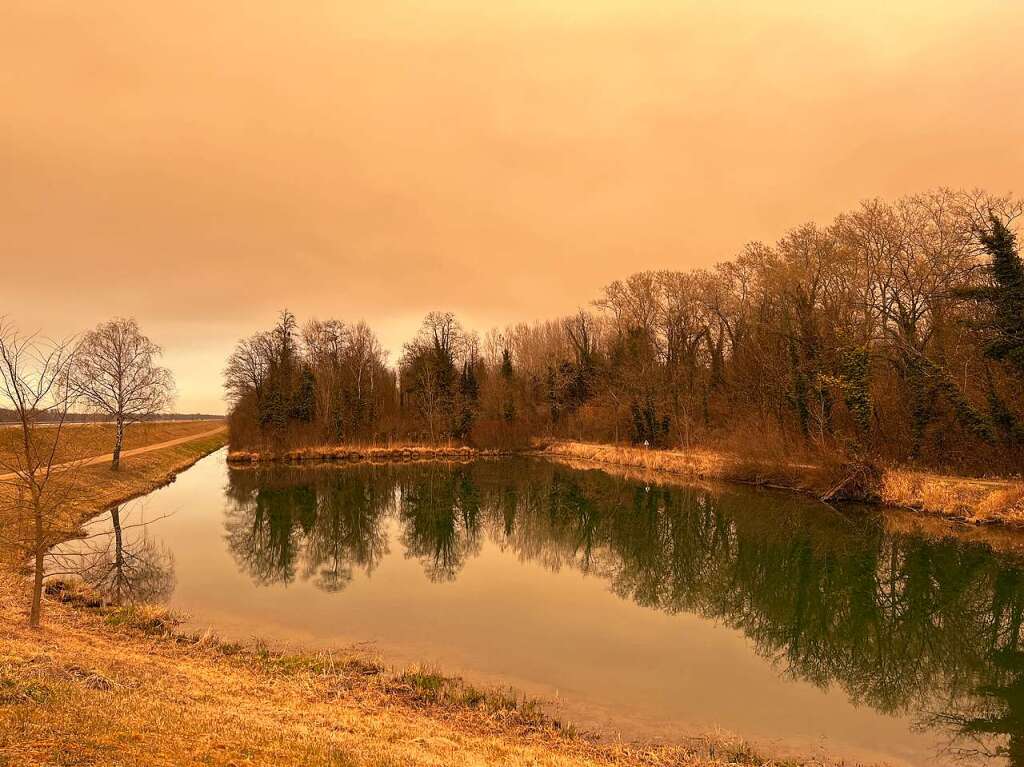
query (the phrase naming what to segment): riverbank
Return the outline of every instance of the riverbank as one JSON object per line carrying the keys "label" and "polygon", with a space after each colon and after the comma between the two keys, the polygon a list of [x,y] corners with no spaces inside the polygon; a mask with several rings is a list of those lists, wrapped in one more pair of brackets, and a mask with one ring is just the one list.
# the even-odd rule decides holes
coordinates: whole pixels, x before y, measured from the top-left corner
{"label": "riverbank", "polygon": [[189,468],[201,459],[227,445],[227,428],[219,431],[199,433],[185,440],[145,452],[138,452],[122,458],[121,468],[114,473],[106,464],[87,466],[80,469],[79,482],[88,483],[91,489],[88,503],[75,510],[83,521],[110,507],[144,495],[173,481],[177,475]]}
{"label": "riverbank", "polygon": [[[80,465],[75,471],[75,483],[87,489],[84,493],[70,493],[75,499],[69,512],[70,520],[79,525],[104,510],[146,494],[173,481],[179,473],[189,468],[199,460],[224,446],[227,441],[227,427],[211,430],[209,422],[193,422],[189,429],[154,428],[133,434],[132,450],[123,454],[120,468],[117,472],[111,470],[107,462]],[[78,428],[90,431],[95,427],[88,425],[67,429],[71,440],[91,440],[91,436],[77,433]],[[0,524],[2,520],[4,494],[17,492],[13,483],[0,484]],[[6,552],[0,549],[0,561],[7,561]],[[157,441],[148,445],[143,442],[147,438]]]}
{"label": "riverbank", "polygon": [[[660,450],[576,442],[556,441],[543,446],[540,451],[544,456],[654,472],[688,479],[739,482],[782,488],[824,497],[842,486],[849,474],[848,467],[826,465],[805,461],[766,457],[748,457],[708,449]],[[899,468],[884,469],[868,483],[859,480],[847,499],[877,502],[973,524],[1001,524],[1024,527],[1024,482],[1009,480],[965,478],[934,474]]]}
{"label": "riverbank", "polygon": [[627,767],[824,764],[821,760],[774,762],[755,753],[747,744],[720,736],[696,739],[684,746],[667,747],[600,743],[542,714],[539,707],[507,690],[480,690],[427,669],[391,671],[369,657],[350,653],[282,654],[257,643],[246,646],[221,642],[211,635],[189,636],[176,633],[173,617],[153,608],[102,608],[77,592],[55,589],[42,631],[27,629],[20,581],[0,575],[0,764],[181,765],[322,765],[384,767],[403,765],[620,765]]}
{"label": "riverbank", "polygon": [[[227,428],[224,420],[193,420],[189,421],[149,421],[130,424],[125,427],[123,456],[130,451],[180,439],[190,439],[219,427]],[[110,455],[115,442],[115,426],[109,422],[65,425],[61,433],[61,441],[55,457],[55,463],[66,461],[79,461],[86,457]],[[20,428],[8,425],[0,429],[0,460],[10,463],[15,457],[21,435]],[[36,439],[46,440],[57,432],[49,427],[37,431]]]}
{"label": "riverbank", "polygon": [[345,445],[326,445],[298,448],[279,452],[240,450],[230,450],[227,461],[232,464],[325,462],[392,461],[440,460],[470,460],[511,455],[513,451],[494,449],[479,449],[466,446],[448,445],[425,446],[421,445],[368,446],[360,447]]}
{"label": "riverbank", "polygon": [[1001,524],[1024,528],[1024,482],[1017,480],[969,478],[943,475],[902,468],[887,468],[865,473],[865,467],[753,452],[749,454],[704,448],[684,450],[664,450],[568,441],[547,441],[530,451],[483,449],[453,445],[402,445],[374,446],[328,445],[290,449],[282,452],[238,450],[229,451],[228,463],[237,466],[281,463],[425,461],[434,460],[464,461],[505,456],[525,452],[544,456],[654,472],[688,479],[739,482],[800,492],[831,500],[847,500],[880,503],[970,524]]}

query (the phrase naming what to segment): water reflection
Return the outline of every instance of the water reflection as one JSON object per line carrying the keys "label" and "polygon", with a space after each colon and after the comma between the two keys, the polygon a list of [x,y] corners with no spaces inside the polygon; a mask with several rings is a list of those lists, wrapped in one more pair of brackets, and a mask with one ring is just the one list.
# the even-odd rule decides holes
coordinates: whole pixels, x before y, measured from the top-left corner
{"label": "water reflection", "polygon": [[229,546],[238,564],[260,584],[292,582],[300,566],[303,579],[313,579],[318,587],[331,592],[342,590],[351,580],[355,567],[369,574],[387,551],[387,541],[382,522],[395,508],[394,482],[370,472],[318,473],[262,472],[232,472],[228,495],[233,501],[226,518]]}
{"label": "water reflection", "polygon": [[359,466],[325,469],[250,469],[230,471],[227,540],[236,562],[260,584],[309,580],[328,592],[344,589],[357,570],[369,575],[387,552],[387,524],[397,524],[405,556],[417,560],[431,581],[452,581],[488,540],[521,558],[557,570],[568,566],[606,579],[616,594],[653,610],[698,613],[744,631],[760,655],[773,660],[780,672],[824,687],[838,683],[850,699],[886,713],[911,714],[920,726],[949,734],[952,752],[1005,757],[1009,764],[1024,766],[1024,650],[1021,646],[1024,584],[1020,563],[981,546],[887,532],[872,514],[845,515],[794,499],[783,504],[775,494],[648,486],[602,473],[525,460],[449,465]]}
{"label": "water reflection", "polygon": [[140,505],[127,512],[123,512],[121,506],[115,506],[91,524],[89,535],[57,547],[49,553],[48,576],[76,576],[110,604],[119,605],[130,603],[158,603],[167,600],[175,588],[174,558],[172,554],[147,535],[146,527],[154,521],[144,519],[144,507]]}

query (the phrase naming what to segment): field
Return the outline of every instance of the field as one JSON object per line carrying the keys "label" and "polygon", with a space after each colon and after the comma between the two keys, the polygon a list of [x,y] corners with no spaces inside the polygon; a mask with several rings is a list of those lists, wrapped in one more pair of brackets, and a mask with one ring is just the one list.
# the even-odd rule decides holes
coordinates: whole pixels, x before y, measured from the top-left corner
{"label": "field", "polygon": [[[61,446],[57,456],[57,462],[79,460],[86,457],[105,455],[112,452],[115,440],[115,428],[113,424],[74,424],[64,427]],[[218,421],[164,421],[136,423],[126,426],[123,450],[127,451],[167,441],[189,437],[210,431],[223,423]],[[9,463],[21,433],[18,427],[6,425],[0,426],[0,462]],[[50,433],[57,433],[50,426],[38,430],[39,438],[45,440]]]}

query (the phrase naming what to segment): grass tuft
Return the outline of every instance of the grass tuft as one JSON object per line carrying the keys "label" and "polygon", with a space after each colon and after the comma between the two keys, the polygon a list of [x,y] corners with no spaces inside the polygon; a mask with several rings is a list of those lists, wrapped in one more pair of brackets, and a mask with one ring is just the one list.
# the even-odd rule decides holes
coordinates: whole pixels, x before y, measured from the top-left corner
{"label": "grass tuft", "polygon": [[457,706],[514,716],[519,723],[528,725],[551,724],[560,727],[557,723],[548,720],[539,701],[519,694],[512,688],[480,688],[468,683],[460,677],[446,675],[429,666],[417,665],[400,672],[388,685],[388,691],[408,697],[415,702],[437,706]]}
{"label": "grass tuft", "polygon": [[182,618],[162,607],[149,605],[129,605],[129,606],[110,608],[105,617],[105,621],[108,626],[119,628],[127,628],[137,630],[149,635],[162,636],[170,635],[174,628],[183,622]]}
{"label": "grass tuft", "polygon": [[0,706],[6,706],[24,704],[43,704],[51,697],[51,689],[40,683],[33,681],[24,681],[0,675]]}

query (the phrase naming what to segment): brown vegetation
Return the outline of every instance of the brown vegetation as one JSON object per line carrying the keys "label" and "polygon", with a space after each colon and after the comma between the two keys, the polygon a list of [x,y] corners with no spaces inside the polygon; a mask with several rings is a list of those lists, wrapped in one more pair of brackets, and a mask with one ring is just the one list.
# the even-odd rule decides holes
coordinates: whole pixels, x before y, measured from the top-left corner
{"label": "brown vegetation", "polygon": [[[702,449],[670,451],[574,442],[554,441],[542,447],[546,456],[569,461],[580,461],[650,472],[654,475],[674,476],[689,480],[723,480],[778,487],[823,496],[836,487],[850,469],[847,463],[813,463],[809,457],[788,456],[754,448],[744,454],[737,451]],[[977,479],[934,474],[904,469],[881,470],[871,487],[861,489],[862,496],[853,495],[844,500],[880,501],[886,504],[942,516],[954,520],[976,524],[997,523],[1024,527],[1024,483],[1018,481]]]}
{"label": "brown vegetation", "polygon": [[[558,320],[491,331],[483,339],[446,312],[431,312],[392,370],[366,326],[311,322],[300,333],[293,315],[285,313],[275,328],[240,343],[229,364],[225,383],[232,402],[232,447],[281,450],[311,445],[402,440],[427,443],[454,441],[478,447],[517,447],[537,436],[683,450],[740,444],[732,454],[745,461],[765,439],[789,456],[814,456],[810,464],[913,466],[946,473],[1020,472],[1024,463],[1024,272],[1012,228],[1021,203],[984,194],[938,190],[893,201],[870,200],[827,225],[805,224],[771,245],[752,243],[734,259],[708,270],[643,272],[609,284],[589,309]],[[792,482],[793,459],[766,462],[756,455],[740,473]],[[872,476],[853,481],[862,490]]]}
{"label": "brown vegetation", "polygon": [[885,503],[928,512],[973,523],[1003,523],[1024,527],[1024,482],[979,479],[939,475],[919,471],[895,469],[884,472],[880,494]]}
{"label": "brown vegetation", "polygon": [[479,689],[426,668],[413,668],[394,674],[368,658],[350,653],[289,654],[271,651],[259,643],[249,646],[221,642],[210,634],[187,636],[174,633],[174,617],[147,607],[105,608],[84,594],[54,587],[54,596],[69,603],[56,605],[42,632],[28,631],[18,606],[20,585],[0,575],[0,765],[59,764],[124,765],[320,765],[381,767],[403,765],[598,765],[698,767],[781,764],[762,757],[744,743],[719,735],[672,747],[600,743],[558,725],[531,702],[510,691]]}
{"label": "brown vegetation", "polygon": [[[222,421],[197,420],[193,421],[149,421],[130,424],[125,428],[123,449],[127,451],[172,440],[196,436],[216,428]],[[112,422],[66,425],[56,456],[57,462],[83,456],[98,456],[108,454],[116,438],[116,427]],[[18,439],[17,429],[0,425],[0,460],[8,459]],[[57,434],[47,425],[38,431],[38,438],[41,442],[53,439]]]}
{"label": "brown vegetation", "polygon": [[323,461],[401,461],[446,459],[457,460],[467,460],[505,455],[509,452],[493,449],[478,449],[466,446],[452,445],[405,445],[372,446],[330,445],[296,448],[277,453],[264,451],[231,450],[228,455],[228,461],[235,464],[256,463],[270,461],[280,461],[293,463]]}
{"label": "brown vegetation", "polygon": [[822,466],[795,459],[756,451],[741,456],[728,451],[699,448],[688,450],[662,450],[615,445],[559,441],[553,441],[543,447],[543,453],[548,457],[596,463],[614,467],[625,467],[696,480],[732,481],[780,487],[820,494],[826,490],[835,473]]}

